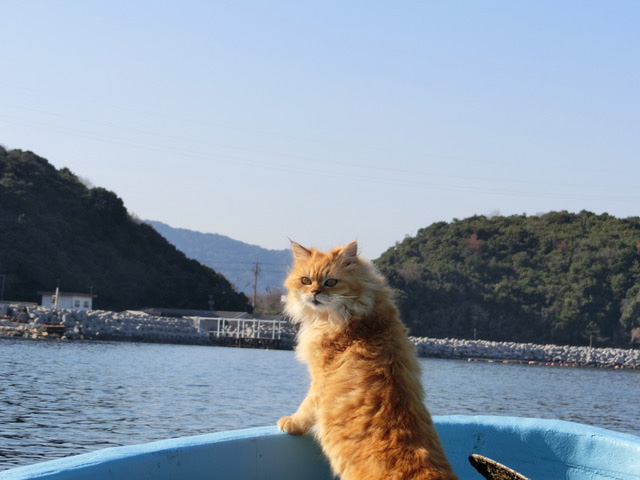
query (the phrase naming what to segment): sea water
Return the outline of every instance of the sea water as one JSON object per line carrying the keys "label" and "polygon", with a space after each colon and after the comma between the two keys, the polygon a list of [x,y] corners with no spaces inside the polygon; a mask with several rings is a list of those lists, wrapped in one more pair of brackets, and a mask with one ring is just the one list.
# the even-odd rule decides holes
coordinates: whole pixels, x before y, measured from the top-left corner
{"label": "sea water", "polygon": [[[274,424],[280,416],[293,413],[306,393],[309,380],[305,368],[291,351],[241,349],[216,347],[136,343],[39,341],[0,339],[0,470],[112,446],[127,445],[168,438]],[[564,419],[640,435],[640,371],[549,367],[434,359],[420,359],[428,406],[433,415],[504,415]]]}

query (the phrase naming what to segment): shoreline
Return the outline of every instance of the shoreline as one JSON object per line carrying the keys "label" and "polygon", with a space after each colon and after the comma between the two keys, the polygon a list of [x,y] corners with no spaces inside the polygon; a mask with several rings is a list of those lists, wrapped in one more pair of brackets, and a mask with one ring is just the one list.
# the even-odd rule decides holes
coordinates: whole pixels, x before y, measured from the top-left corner
{"label": "shoreline", "polygon": [[465,359],[469,361],[483,361],[499,363],[515,363],[531,365],[610,368],[615,369],[640,369],[640,350],[636,349],[604,348],[593,348],[581,346],[563,346],[550,344],[546,345],[530,343],[502,342],[478,340],[441,339],[418,337],[409,337],[416,345],[418,355],[422,357],[457,359]]}
{"label": "shoreline", "polygon": [[[236,337],[237,331],[231,330],[228,337],[212,338],[209,333],[198,328],[199,322],[194,318],[159,317],[138,312],[127,312],[55,310],[43,307],[36,307],[31,312],[30,324],[0,321],[0,338],[60,339],[65,341],[84,340],[96,340],[222,346],[286,349],[292,351],[295,340],[295,328],[289,324],[278,342],[269,342],[262,339],[245,339]],[[598,348],[477,340],[443,339],[420,337],[409,337],[416,346],[418,357],[468,360],[474,362],[513,363],[531,365],[572,367],[590,367],[620,369],[640,369],[640,349]]]}

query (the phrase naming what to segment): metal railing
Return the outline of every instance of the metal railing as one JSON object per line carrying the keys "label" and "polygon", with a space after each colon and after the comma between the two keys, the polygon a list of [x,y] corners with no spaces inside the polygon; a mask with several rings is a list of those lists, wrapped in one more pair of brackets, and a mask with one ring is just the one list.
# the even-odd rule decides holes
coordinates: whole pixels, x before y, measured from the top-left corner
{"label": "metal railing", "polygon": [[[209,337],[218,338],[256,339],[261,340],[281,340],[286,333],[286,329],[288,322],[284,320],[237,319],[219,318],[209,318],[207,323],[213,323],[214,328],[208,327]],[[201,322],[206,319],[200,319]]]}

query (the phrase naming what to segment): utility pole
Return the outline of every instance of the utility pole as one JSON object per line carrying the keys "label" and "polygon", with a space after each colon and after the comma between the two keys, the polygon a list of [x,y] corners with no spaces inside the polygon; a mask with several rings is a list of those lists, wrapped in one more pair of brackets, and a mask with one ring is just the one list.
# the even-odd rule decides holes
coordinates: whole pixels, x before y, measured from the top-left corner
{"label": "utility pole", "polygon": [[56,309],[58,308],[59,302],[59,293],[60,279],[58,279],[57,282],[57,284],[55,292],[55,302],[53,302],[53,308]]}
{"label": "utility pole", "polygon": [[259,266],[259,262],[257,260],[255,263],[254,271],[253,296],[253,305],[254,309],[256,307],[257,291],[257,283],[258,275],[260,272]]}

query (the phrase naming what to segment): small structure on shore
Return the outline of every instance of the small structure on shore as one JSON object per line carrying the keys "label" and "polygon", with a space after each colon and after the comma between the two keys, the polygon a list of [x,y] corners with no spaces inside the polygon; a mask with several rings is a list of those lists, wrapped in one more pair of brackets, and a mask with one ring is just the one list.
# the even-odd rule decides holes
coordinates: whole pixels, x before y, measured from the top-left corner
{"label": "small structure on shore", "polygon": [[93,309],[93,299],[97,297],[97,295],[90,293],[82,293],[62,292],[58,290],[54,292],[38,292],[42,297],[41,306],[51,308],[60,308],[65,309],[87,311]]}

